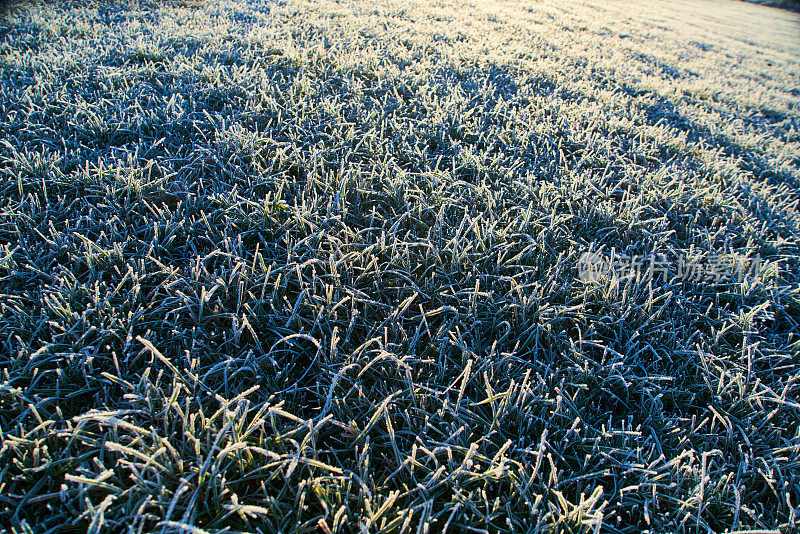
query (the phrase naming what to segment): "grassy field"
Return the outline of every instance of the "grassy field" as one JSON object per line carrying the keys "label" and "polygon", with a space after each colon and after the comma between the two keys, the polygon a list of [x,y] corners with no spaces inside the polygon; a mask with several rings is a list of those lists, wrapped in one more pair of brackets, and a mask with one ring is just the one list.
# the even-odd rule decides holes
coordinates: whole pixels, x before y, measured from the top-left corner
{"label": "grassy field", "polygon": [[[168,3],[42,4],[14,10],[0,25],[0,525],[7,532],[627,532],[719,532],[754,529],[797,532],[800,524],[800,22],[798,14],[741,2],[697,0],[663,2],[516,0],[501,1],[229,1],[197,3],[174,0]],[[589,257],[607,267],[599,278],[582,276],[581,261]],[[624,276],[625,259],[636,256],[650,269]],[[686,271],[696,265],[724,267],[720,273]]]}

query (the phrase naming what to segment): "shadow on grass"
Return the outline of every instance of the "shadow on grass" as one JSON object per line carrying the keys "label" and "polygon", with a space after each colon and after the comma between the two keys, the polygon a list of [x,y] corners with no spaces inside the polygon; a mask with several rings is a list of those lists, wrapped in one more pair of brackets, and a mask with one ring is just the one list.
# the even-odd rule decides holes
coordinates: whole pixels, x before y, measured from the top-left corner
{"label": "shadow on grass", "polygon": [[[697,123],[679,113],[674,103],[662,97],[658,97],[657,103],[645,106],[645,112],[650,126],[656,126],[664,123],[670,127],[686,134],[688,142],[697,143],[716,151],[727,157],[738,160],[738,164],[741,169],[752,174],[754,178],[776,185],[784,184],[791,188],[794,198],[800,198],[800,180],[788,172],[776,169],[769,165],[759,153],[735,141],[725,134],[713,132],[709,127]],[[787,115],[774,112],[780,115],[780,121],[794,118]]]}

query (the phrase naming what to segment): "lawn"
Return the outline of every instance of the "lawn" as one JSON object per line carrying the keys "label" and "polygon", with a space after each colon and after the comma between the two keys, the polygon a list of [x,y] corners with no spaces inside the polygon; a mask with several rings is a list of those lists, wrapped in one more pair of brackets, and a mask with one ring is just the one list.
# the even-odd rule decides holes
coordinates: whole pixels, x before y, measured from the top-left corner
{"label": "lawn", "polygon": [[64,2],[19,5],[0,22],[0,526],[4,532],[253,532],[533,532],[594,533],[770,531],[798,532],[800,519],[800,14],[731,0],[504,0],[297,0]]}

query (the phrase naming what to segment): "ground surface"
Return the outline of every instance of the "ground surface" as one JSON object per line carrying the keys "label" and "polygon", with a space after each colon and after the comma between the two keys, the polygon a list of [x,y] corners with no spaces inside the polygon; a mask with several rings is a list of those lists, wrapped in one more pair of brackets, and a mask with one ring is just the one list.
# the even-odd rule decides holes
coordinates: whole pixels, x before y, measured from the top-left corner
{"label": "ground surface", "polygon": [[[295,2],[35,6],[4,21],[0,38],[0,415],[0,525],[12,531],[170,532],[263,531],[523,532],[544,529],[617,532],[797,528],[800,499],[800,230],[800,25],[797,14],[750,4],[720,1]],[[586,251],[661,258],[658,272],[625,279],[617,267],[595,281],[582,277],[579,260]],[[748,258],[745,276],[691,277],[682,268],[736,253]]]}

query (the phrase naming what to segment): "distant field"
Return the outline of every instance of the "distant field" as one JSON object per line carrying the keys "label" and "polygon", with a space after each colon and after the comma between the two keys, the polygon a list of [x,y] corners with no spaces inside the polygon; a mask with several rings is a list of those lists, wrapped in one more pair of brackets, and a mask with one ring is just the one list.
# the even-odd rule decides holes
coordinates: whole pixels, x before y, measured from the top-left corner
{"label": "distant field", "polygon": [[640,532],[799,531],[800,511],[800,15],[736,1],[323,1],[175,2],[164,3],[50,4],[17,9],[0,24],[0,523],[5,532]]}
{"label": "distant field", "polygon": [[759,5],[783,9],[792,10],[790,11],[800,12],[800,0],[743,0],[746,1],[751,2]]}

